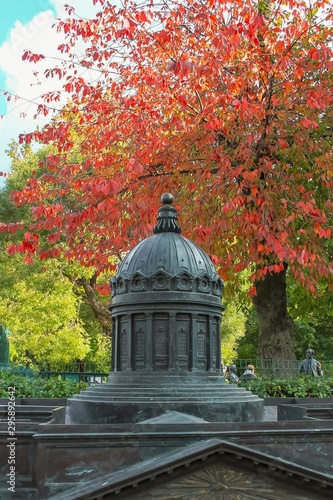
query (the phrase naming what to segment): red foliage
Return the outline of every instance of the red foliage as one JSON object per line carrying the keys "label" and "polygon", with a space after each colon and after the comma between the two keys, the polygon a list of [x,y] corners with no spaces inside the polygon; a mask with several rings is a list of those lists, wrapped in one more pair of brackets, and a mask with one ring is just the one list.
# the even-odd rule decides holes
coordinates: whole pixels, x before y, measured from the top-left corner
{"label": "red foliage", "polygon": [[[125,0],[123,9],[100,0],[101,10],[95,19],[83,20],[71,17],[58,23],[57,29],[64,33],[64,42],[58,50],[71,56],[69,63],[46,71],[46,76],[60,78],[71,101],[40,131],[21,135],[20,142],[40,141],[56,148],[22,192],[12,194],[16,204],[31,204],[35,222],[30,231],[48,230],[51,249],[40,254],[44,258],[64,248],[66,257],[103,269],[110,267],[110,255],[120,255],[139,240],[150,235],[162,192],[172,192],[181,209],[180,218],[184,233],[202,245],[220,267],[225,277],[249,268],[256,272],[252,281],[268,272],[279,272],[287,262],[292,273],[312,290],[319,275],[332,279],[333,268],[329,252],[332,226],[332,164],[333,54],[332,3],[328,0],[315,0],[311,3],[287,0],[276,3],[269,18],[259,14],[255,2],[245,0],[170,1],[162,5],[151,0],[138,4]],[[9,248],[30,253],[38,251],[38,244],[29,240],[32,247]],[[25,52],[23,59],[36,63],[44,56]],[[74,48],[83,41],[85,45],[85,55],[79,60]],[[59,93],[48,92],[44,97],[46,103],[59,100]],[[37,113],[47,114],[47,107],[39,106]]]}
{"label": "red foliage", "polygon": [[23,62],[24,61],[26,60],[30,62],[36,63],[42,59],[45,59],[45,56],[41,54],[35,54],[30,51],[25,51],[22,57]]}

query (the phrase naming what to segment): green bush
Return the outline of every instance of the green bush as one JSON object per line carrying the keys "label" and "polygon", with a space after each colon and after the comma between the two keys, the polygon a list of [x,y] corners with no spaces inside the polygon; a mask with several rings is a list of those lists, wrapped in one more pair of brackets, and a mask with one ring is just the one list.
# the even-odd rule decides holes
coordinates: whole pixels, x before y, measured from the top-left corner
{"label": "green bush", "polygon": [[83,382],[77,383],[68,379],[63,380],[60,376],[46,379],[38,377],[28,377],[5,372],[0,372],[0,398],[8,398],[8,387],[15,387],[15,398],[66,398],[78,393],[87,387],[87,383]]}
{"label": "green bush", "polygon": [[245,387],[252,392],[262,398],[277,397],[314,398],[318,398],[333,397],[333,378],[317,377],[309,377],[300,377],[292,379],[287,379],[265,378],[249,381],[245,385]]}

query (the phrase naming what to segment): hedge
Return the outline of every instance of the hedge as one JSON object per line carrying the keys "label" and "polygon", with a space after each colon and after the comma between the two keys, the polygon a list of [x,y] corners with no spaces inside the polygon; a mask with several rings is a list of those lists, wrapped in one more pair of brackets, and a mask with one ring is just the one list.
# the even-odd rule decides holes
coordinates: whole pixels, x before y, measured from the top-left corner
{"label": "hedge", "polygon": [[318,398],[333,397],[333,377],[316,377],[308,376],[306,377],[299,377],[292,379],[287,379],[265,378],[246,382],[246,384],[242,384],[250,391],[262,398],[279,397],[312,398]]}
{"label": "hedge", "polygon": [[28,377],[5,372],[0,372],[0,398],[8,398],[8,387],[15,387],[15,398],[66,398],[78,393],[86,388],[88,384],[84,382],[77,383],[69,379],[64,380],[59,376],[46,379],[38,377]]}

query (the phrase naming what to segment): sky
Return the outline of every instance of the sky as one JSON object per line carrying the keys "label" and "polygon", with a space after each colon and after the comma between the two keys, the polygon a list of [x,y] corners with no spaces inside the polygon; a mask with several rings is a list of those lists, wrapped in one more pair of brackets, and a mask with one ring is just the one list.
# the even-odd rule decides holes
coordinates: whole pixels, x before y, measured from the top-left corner
{"label": "sky", "polygon": [[[45,92],[59,89],[61,85],[57,79],[45,79],[43,73],[46,68],[56,65],[52,58],[57,56],[57,48],[63,41],[63,35],[59,34],[52,26],[57,18],[68,18],[64,5],[69,4],[74,7],[77,15],[81,17],[91,17],[96,10],[93,4],[93,0],[9,0],[1,2],[0,11],[0,113],[0,172],[10,172],[10,159],[6,153],[9,142],[13,139],[17,140],[20,133],[29,132],[35,129],[37,125],[41,126],[46,123],[48,118],[33,119],[37,107],[31,101],[38,101],[38,97]],[[25,50],[30,50],[35,53],[46,55],[46,61],[37,65],[22,60],[22,56]],[[9,102],[3,91],[11,93],[22,98],[17,100],[12,97]],[[0,188],[4,186],[4,177],[0,177]],[[33,73],[38,71],[37,79]]]}

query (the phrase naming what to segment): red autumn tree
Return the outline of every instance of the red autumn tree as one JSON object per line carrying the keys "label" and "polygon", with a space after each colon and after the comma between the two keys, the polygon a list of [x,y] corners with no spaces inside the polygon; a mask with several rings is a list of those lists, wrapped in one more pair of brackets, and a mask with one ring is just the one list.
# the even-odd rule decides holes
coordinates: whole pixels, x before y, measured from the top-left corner
{"label": "red autumn tree", "polygon": [[[140,239],[151,235],[162,192],[172,192],[180,209],[180,221],[185,235],[195,240],[211,255],[223,278],[236,284],[240,273],[247,269],[253,283],[250,291],[259,317],[259,355],[264,358],[293,358],[292,337],[293,323],[286,310],[286,277],[289,272],[314,295],[320,282],[332,285],[332,198],[333,8],[330,0],[282,0],[273,4],[248,0],[173,0],[161,3],[151,0],[137,3],[124,0],[124,7],[118,8],[103,0],[93,0],[101,9],[94,20],[77,19],[69,8],[69,18],[58,23],[57,28],[64,33],[64,43],[58,48],[66,57],[61,65],[45,72],[47,77],[61,78],[70,100],[43,129],[21,136],[21,142],[37,141],[53,145],[54,151],[22,191],[13,194],[16,204],[30,204],[35,220],[25,234],[23,243],[8,249],[28,252],[28,259],[39,252],[41,259],[63,253],[66,257],[101,270],[110,267],[110,256],[121,255]],[[38,107],[37,113],[47,114],[49,105],[60,96],[51,92]],[[49,231],[48,248],[40,247],[36,235],[41,231]],[[22,58],[36,63],[41,56],[26,52]],[[77,42],[84,42],[85,52],[79,56],[76,50]]]}

